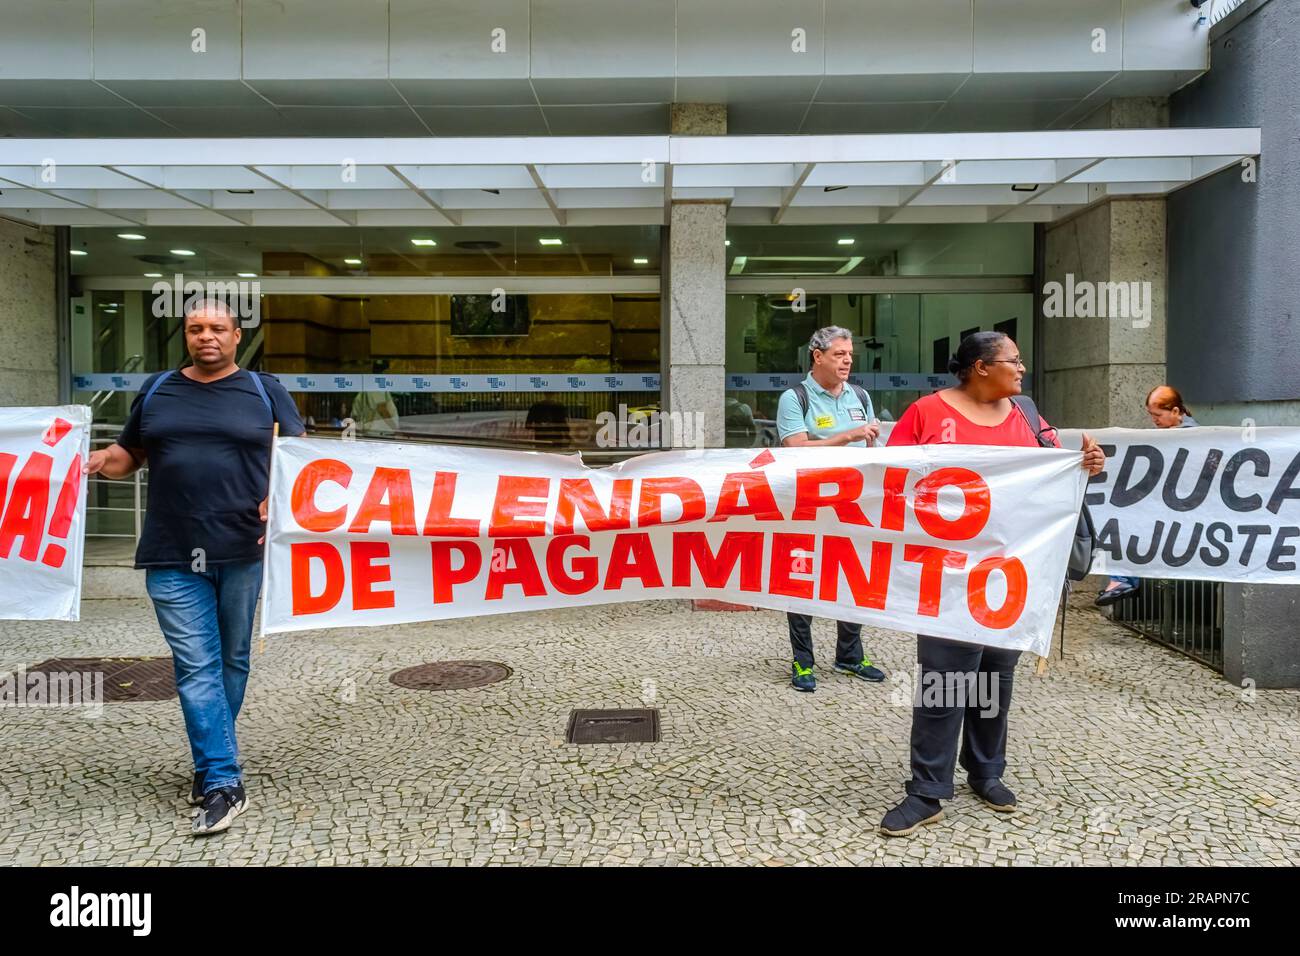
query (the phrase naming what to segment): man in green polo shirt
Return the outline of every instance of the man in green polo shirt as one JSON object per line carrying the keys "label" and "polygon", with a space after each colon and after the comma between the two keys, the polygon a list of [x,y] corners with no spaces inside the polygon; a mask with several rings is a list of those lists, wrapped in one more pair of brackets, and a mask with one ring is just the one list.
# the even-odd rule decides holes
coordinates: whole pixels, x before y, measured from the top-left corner
{"label": "man in green polo shirt", "polygon": [[[879,434],[870,397],[865,390],[848,382],[853,360],[852,332],[841,327],[829,326],[814,333],[809,342],[810,372],[803,382],[784,393],[779,401],[777,419],[778,435],[784,447],[864,447],[872,445]],[[860,636],[861,624],[841,621],[836,623],[838,635],[835,670],[867,681],[881,682],[886,675],[865,657]],[[810,615],[788,612],[787,617],[793,654],[792,687],[803,692],[815,692],[814,659]]]}

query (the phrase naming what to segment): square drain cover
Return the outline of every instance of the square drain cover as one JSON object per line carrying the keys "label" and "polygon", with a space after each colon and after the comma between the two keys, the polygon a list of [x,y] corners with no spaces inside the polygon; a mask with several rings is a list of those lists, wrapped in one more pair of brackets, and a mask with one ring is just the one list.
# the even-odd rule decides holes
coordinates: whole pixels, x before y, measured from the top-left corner
{"label": "square drain cover", "polygon": [[659,742],[659,713],[657,709],[635,709],[631,710],[575,710],[571,712],[566,732],[566,741],[576,744]]}
{"label": "square drain cover", "polygon": [[49,680],[57,682],[73,675],[82,675],[85,680],[94,680],[96,675],[102,675],[103,703],[168,700],[177,696],[172,657],[78,658],[59,658],[49,659],[27,669],[27,674],[44,673]]}

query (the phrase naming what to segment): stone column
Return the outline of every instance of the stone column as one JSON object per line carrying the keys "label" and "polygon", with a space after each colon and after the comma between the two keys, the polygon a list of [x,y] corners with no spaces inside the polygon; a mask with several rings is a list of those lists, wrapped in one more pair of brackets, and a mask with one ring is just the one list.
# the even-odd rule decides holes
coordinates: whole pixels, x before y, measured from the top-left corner
{"label": "stone column", "polygon": [[[1131,317],[1043,317],[1039,329],[1044,343],[1039,406],[1051,422],[1067,427],[1142,426],[1150,423],[1143,410],[1146,392],[1165,380],[1166,289],[1166,211],[1164,199],[1111,199],[1044,229],[1044,284],[1089,283],[1106,298],[1110,283],[1137,283],[1144,296],[1149,290],[1151,315],[1136,320]],[[1082,128],[1161,128],[1169,126],[1167,99],[1137,96],[1110,100],[1078,126]]]}
{"label": "stone column", "polygon": [[1244,585],[1224,584],[1223,589],[1223,637],[1224,677],[1237,686],[1253,686],[1259,689],[1300,687],[1300,653],[1297,648],[1300,614],[1300,587],[1280,585]]}
{"label": "stone column", "polygon": [[703,428],[703,445],[708,448],[725,446],[724,410],[725,394],[725,287],[724,268],[726,207],[719,203],[674,203],[671,208],[669,247],[670,254],[668,360],[668,409],[670,413],[689,413],[695,429]]}
{"label": "stone column", "polygon": [[[673,439],[690,438],[692,443],[715,448],[725,446],[725,255],[726,199],[672,201],[669,212],[666,281],[665,389],[668,413],[691,414],[692,430]],[[674,104],[672,108],[672,131],[674,135],[726,135],[726,105],[713,104]]]}
{"label": "stone column", "polygon": [[58,346],[55,280],[54,236],[52,231],[0,218],[0,405],[52,405],[58,402]]}
{"label": "stone column", "polygon": [[1165,380],[1166,283],[1165,260],[1165,203],[1163,199],[1111,200],[1045,230],[1044,290],[1059,282],[1066,309],[1082,303],[1068,291],[1090,288],[1094,304],[1105,299],[1109,311],[1111,284],[1122,284],[1126,294],[1136,289],[1145,302],[1149,295],[1149,315],[1138,317],[1043,316],[1040,328],[1043,339],[1044,368],[1041,406],[1047,419],[1065,427],[1143,426],[1149,423],[1143,407],[1147,392]]}

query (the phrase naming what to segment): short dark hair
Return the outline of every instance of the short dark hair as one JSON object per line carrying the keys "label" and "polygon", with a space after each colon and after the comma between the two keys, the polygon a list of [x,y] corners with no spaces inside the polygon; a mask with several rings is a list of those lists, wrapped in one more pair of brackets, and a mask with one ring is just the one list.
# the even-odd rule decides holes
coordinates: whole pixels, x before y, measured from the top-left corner
{"label": "short dark hair", "polygon": [[232,331],[240,327],[240,321],[235,311],[230,304],[220,297],[208,296],[189,303],[184,311],[183,323],[194,315],[207,312],[221,310],[230,321]]}
{"label": "short dark hair", "polygon": [[981,331],[970,334],[962,339],[955,354],[951,356],[948,365],[949,372],[963,382],[968,380],[972,369],[976,361],[990,362],[994,360],[1003,341],[1010,339],[1006,334],[998,331]]}

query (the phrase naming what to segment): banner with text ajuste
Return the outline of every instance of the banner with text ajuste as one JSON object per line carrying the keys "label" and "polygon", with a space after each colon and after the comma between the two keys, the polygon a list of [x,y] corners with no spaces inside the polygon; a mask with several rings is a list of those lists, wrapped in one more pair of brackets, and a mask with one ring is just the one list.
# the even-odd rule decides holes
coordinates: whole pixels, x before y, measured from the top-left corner
{"label": "banner with text ajuste", "polygon": [[[1201,426],[1185,428],[1153,429],[1110,428],[1086,431],[1099,442],[1107,457],[1106,469],[1090,480],[1085,497],[1098,535],[1092,572],[1154,578],[1198,579],[1267,584],[1300,584],[1297,555],[1300,550],[1300,427]],[[1062,445],[1079,448],[1080,430],[1061,430]]]}

